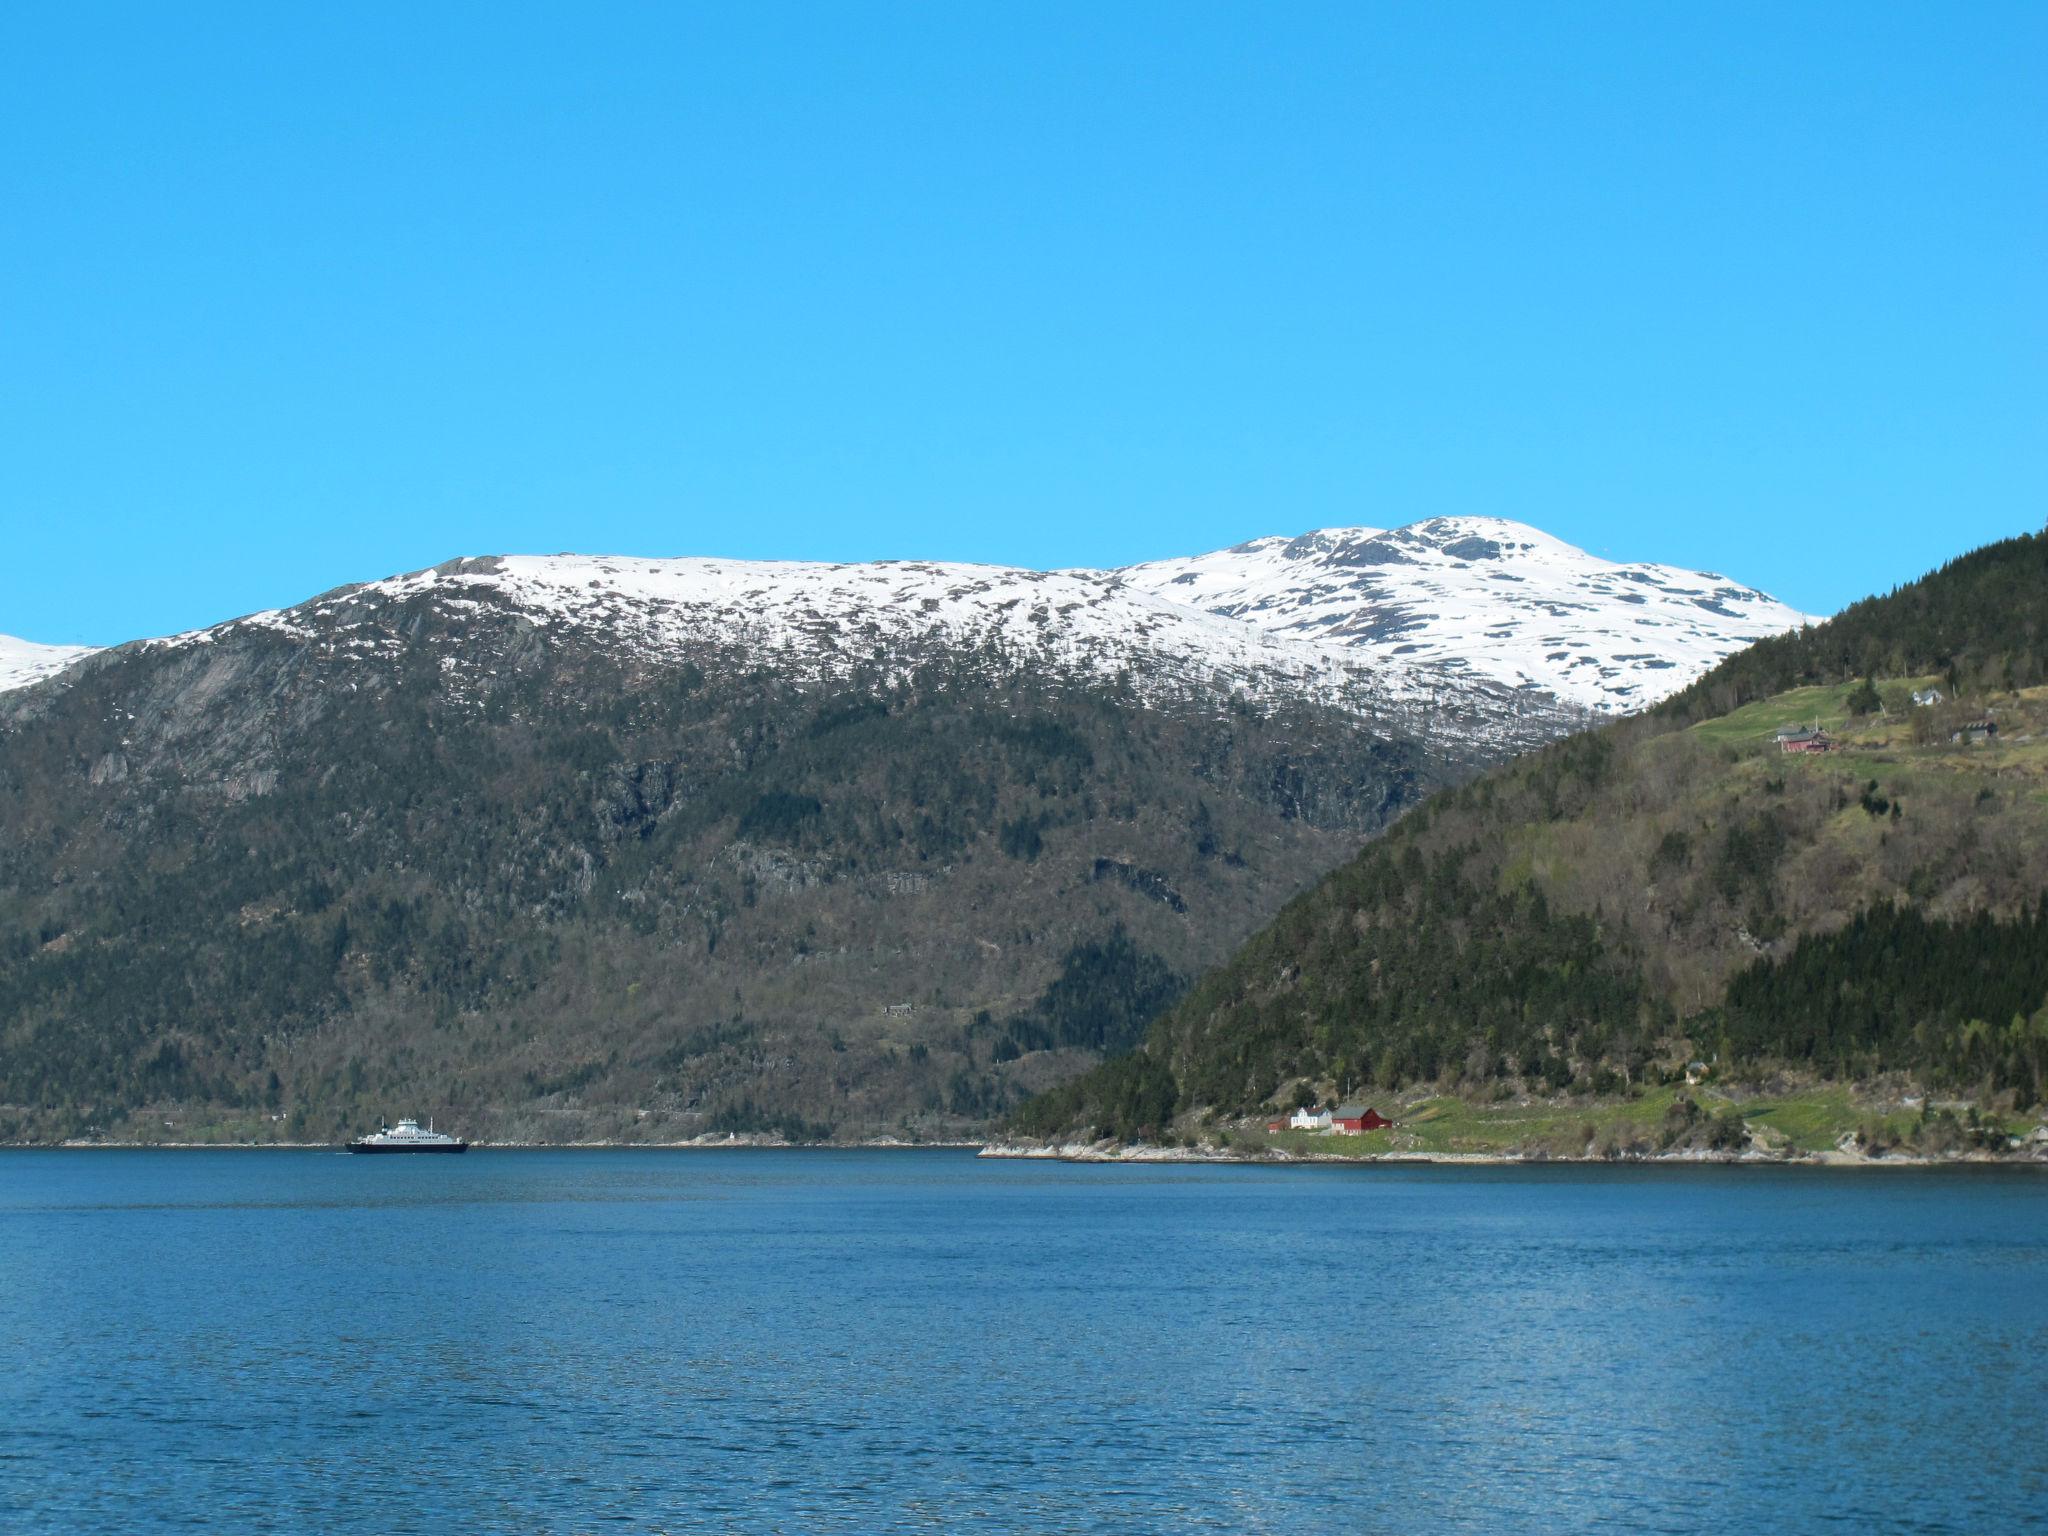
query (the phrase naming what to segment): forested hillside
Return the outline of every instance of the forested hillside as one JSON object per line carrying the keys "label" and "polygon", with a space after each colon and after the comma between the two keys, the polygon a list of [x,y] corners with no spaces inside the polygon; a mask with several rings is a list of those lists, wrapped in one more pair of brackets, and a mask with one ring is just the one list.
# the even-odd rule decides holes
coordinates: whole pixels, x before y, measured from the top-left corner
{"label": "forested hillside", "polygon": [[1724,714],[1741,705],[1798,687],[1880,677],[1935,673],[1950,692],[1981,696],[2048,684],[2048,530],[1980,548],[1887,595],[1863,599],[1825,623],[1756,642],[1725,661],[1659,707],[1657,714],[1689,722]]}
{"label": "forested hillside", "polygon": [[1130,1043],[1193,976],[1387,820],[1463,765],[1345,710],[1191,684],[1162,699],[1121,681],[941,643],[806,677],[735,638],[651,653],[472,594],[344,595],[313,616],[237,626],[194,642],[124,648],[0,701],[0,1137],[223,1134],[325,1139],[405,1111],[449,1117],[472,1134],[560,1139],[740,1131],[943,1136],[974,1131],[1013,1102]]}
{"label": "forested hillside", "polygon": [[[1158,1134],[1175,1114],[1203,1108],[1245,1115],[1301,1094],[1329,1097],[1416,1087],[1602,1095],[1669,1078],[1699,1055],[1730,1076],[1794,1069],[1836,1078],[1886,1071],[2024,1107],[2048,1095],[2048,956],[2041,901],[2048,887],[2047,539],[2034,535],[1981,550],[1892,595],[1859,604],[1838,621],[1740,653],[1666,709],[1567,739],[1436,797],[1299,900],[1153,1025],[1140,1051],[1026,1107],[1014,1123],[1028,1134],[1094,1128],[1120,1135]],[[1836,749],[1811,755],[1781,752],[1778,731],[1819,725]],[[1999,729],[1989,741],[1953,740],[1963,726],[1989,718]]]}

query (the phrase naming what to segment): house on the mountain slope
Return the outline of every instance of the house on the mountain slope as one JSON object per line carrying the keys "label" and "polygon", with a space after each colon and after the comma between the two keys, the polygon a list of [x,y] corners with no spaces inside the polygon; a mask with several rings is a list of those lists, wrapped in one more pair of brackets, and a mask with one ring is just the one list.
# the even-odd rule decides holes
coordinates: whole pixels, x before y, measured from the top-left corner
{"label": "house on the mountain slope", "polygon": [[1950,740],[1952,744],[1978,744],[1994,741],[1998,733],[1998,724],[1988,717],[1963,723],[1951,733]]}
{"label": "house on the mountain slope", "polygon": [[1339,1106],[1331,1118],[1331,1129],[1340,1134],[1362,1134],[1368,1131],[1389,1127],[1393,1124],[1371,1107],[1359,1105]]}
{"label": "house on the mountain slope", "polygon": [[1933,707],[1945,701],[1941,688],[1936,687],[1925,688],[1912,691],[1912,703],[1917,707]]}
{"label": "house on the mountain slope", "polygon": [[1782,753],[1824,753],[1833,749],[1835,743],[1825,732],[1816,728],[1788,727],[1778,731],[1775,737]]}
{"label": "house on the mountain slope", "polygon": [[1296,1110],[1288,1121],[1288,1128],[1298,1130],[1328,1130],[1332,1123],[1332,1116],[1328,1110],[1315,1110],[1304,1107]]}

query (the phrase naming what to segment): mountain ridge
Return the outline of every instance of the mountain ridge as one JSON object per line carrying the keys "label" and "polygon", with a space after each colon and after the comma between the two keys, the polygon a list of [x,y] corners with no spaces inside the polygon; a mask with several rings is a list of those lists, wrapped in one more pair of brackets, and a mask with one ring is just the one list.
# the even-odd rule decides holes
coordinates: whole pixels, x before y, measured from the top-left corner
{"label": "mountain ridge", "polygon": [[[701,637],[713,627],[787,657],[808,647],[818,655],[935,632],[1109,671],[1134,666],[1148,686],[1167,686],[1193,666],[1255,691],[1311,692],[1383,712],[1404,707],[1425,726],[1451,703],[1482,717],[1527,709],[1512,698],[1547,693],[1558,707],[1610,712],[1641,707],[1679,689],[1746,640],[1796,627],[1809,618],[1755,590],[1670,566],[1605,562],[1531,527],[1500,518],[1433,518],[1392,530],[1350,528],[1255,539],[1228,549],[1118,568],[1046,570],[919,560],[844,563],[584,555],[463,556],[420,571],[339,587],[296,604],[137,644],[189,644],[234,625],[288,626],[302,611],[345,606],[367,591],[399,596],[436,585],[452,598],[495,590],[554,620],[612,621],[650,645]],[[61,667],[0,667],[0,691],[36,681]]]}
{"label": "mountain ridge", "polygon": [[1187,559],[1146,562],[1117,573],[1156,591],[1175,590],[1196,606],[1244,618],[1275,634],[1305,637],[1355,650],[1379,662],[1434,661],[1512,687],[1535,687],[1571,704],[1607,713],[1642,708],[1685,686],[1743,642],[1793,630],[1814,620],[1759,591],[1710,574],[1657,563],[1605,561],[1526,524],[1502,518],[1445,516],[1391,529],[1339,528],[1265,539]]}
{"label": "mountain ridge", "polygon": [[76,662],[94,654],[97,648],[82,646],[50,645],[0,634],[0,694],[28,686],[60,673]]}

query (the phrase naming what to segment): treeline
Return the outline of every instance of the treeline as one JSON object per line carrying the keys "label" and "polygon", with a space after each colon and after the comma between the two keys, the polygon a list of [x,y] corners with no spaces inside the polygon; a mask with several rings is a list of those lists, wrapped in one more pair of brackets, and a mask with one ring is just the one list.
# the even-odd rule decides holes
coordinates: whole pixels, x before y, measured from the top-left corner
{"label": "treeline", "polygon": [[1367,932],[1352,922],[1301,933],[1316,917],[1297,906],[1271,931],[1299,960],[1289,964],[1263,935],[1242,963],[1205,981],[1180,1012],[1159,1020],[1144,1047],[1022,1107],[1009,1124],[1022,1135],[1052,1136],[1079,1131],[1128,1139],[1157,1137],[1185,1107],[1254,1113],[1291,1077],[1334,1081],[1339,1094],[1416,1082],[1516,1081],[1533,1090],[1605,1093],[1656,1075],[1655,1043],[1681,1028],[1733,1075],[1793,1064],[1839,1079],[1895,1070],[1951,1090],[2010,1094],[2020,1110],[2048,1101],[2048,896],[2009,920],[1982,913],[1954,921],[1887,904],[1860,912],[1839,932],[1801,937],[1784,957],[1760,960],[1733,980],[1723,1005],[1681,1022],[1585,918],[1553,915],[1535,893],[1483,896],[1449,870],[1406,858],[1374,861],[1362,884],[1382,898]]}
{"label": "treeline", "polygon": [[1944,674],[1952,688],[1972,693],[2013,690],[2048,682],[2048,531],[2002,541],[1966,554],[1913,583],[1851,605],[1826,623],[1762,640],[1730,658],[1658,708],[1659,716],[1688,723],[1722,714],[1749,702],[1799,687],[1884,677]]}
{"label": "treeline", "polygon": [[1084,1077],[1026,1102],[1008,1122],[1009,1128],[1024,1136],[1055,1137],[1077,1128],[1127,1141],[1157,1138],[1172,1120],[1183,1098],[1170,1070],[1143,1050],[1111,1059]]}
{"label": "treeline", "polygon": [[725,1105],[709,1117],[704,1129],[712,1135],[777,1136],[797,1144],[826,1142],[832,1138],[834,1128],[829,1122],[813,1121],[788,1110],[758,1105],[750,1094],[735,1102]]}
{"label": "treeline", "polygon": [[[1885,1070],[1904,1070],[1946,1085],[2011,1090],[2022,1109],[2048,1098],[2048,895],[2009,921],[1982,913],[1956,920],[1928,917],[1913,908],[1886,904],[1860,913],[1837,933],[1804,936],[1783,958],[1760,961],[1732,981],[1718,1022],[1723,1049],[1738,1061],[1776,1060],[1808,1063],[1836,1077]],[[1712,1035],[1712,1021],[1702,1021],[1701,1034]]]}
{"label": "treeline", "polygon": [[1669,1022],[1594,918],[1554,912],[1542,891],[1470,877],[1477,850],[1469,843],[1430,853],[1411,842],[1377,850],[1340,873],[1322,899],[1288,907],[1241,964],[1210,976],[1151,1038],[1190,1101],[1244,1112],[1255,1109],[1293,1076],[1329,1077],[1340,1096],[1365,1087],[1395,1089],[1416,1082],[1520,1076],[1559,1089],[1574,1085],[1601,1092],[1644,1070]]}
{"label": "treeline", "polygon": [[1255,1113],[1291,1078],[1329,1079],[1340,1096],[1370,1088],[1394,1090],[1415,1082],[1480,1082],[1513,1077],[1556,1091],[1611,1092],[1649,1071],[1658,1041],[1676,1022],[1595,919],[1553,911],[1540,889],[1502,890],[1469,871],[1477,850],[1466,844],[1431,856],[1412,842],[1371,850],[1311,897],[1296,901],[1230,965],[1208,976],[1178,1009],[1158,1020],[1138,1055],[1105,1065],[1067,1090],[1026,1107],[1012,1124],[1031,1135],[1085,1120],[1109,1134],[1135,1135],[1182,1106],[1200,1105],[1229,1113]]}
{"label": "treeline", "polygon": [[1030,1010],[1009,1018],[994,1053],[996,1061],[1011,1060],[1032,1049],[1077,1048],[1100,1052],[1127,1051],[1141,1039],[1147,1025],[1185,992],[1187,983],[1163,958],[1140,948],[1120,924],[1105,938],[1075,944],[1064,955],[1059,972]]}

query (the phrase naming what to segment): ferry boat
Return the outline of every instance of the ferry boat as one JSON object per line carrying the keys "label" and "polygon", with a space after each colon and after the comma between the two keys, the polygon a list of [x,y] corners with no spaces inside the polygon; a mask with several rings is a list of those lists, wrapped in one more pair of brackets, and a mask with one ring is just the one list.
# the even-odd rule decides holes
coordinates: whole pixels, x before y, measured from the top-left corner
{"label": "ferry boat", "polygon": [[467,1142],[433,1130],[431,1119],[428,1129],[422,1130],[414,1119],[404,1118],[394,1127],[387,1128],[380,1123],[380,1131],[357,1138],[347,1145],[350,1153],[463,1153],[469,1148]]}

